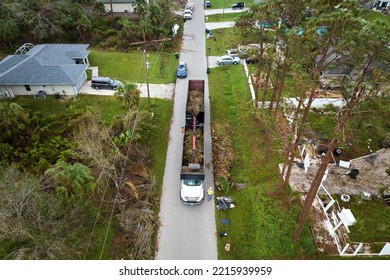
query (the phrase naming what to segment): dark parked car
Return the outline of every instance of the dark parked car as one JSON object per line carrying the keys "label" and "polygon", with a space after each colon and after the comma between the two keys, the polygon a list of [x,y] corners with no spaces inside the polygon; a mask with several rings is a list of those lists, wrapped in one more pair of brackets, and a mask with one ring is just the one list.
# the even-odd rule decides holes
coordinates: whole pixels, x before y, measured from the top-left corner
{"label": "dark parked car", "polygon": [[121,84],[121,82],[117,80],[112,79],[108,77],[96,77],[92,79],[91,83],[91,87],[95,89],[111,89],[113,90],[118,88]]}
{"label": "dark parked car", "polygon": [[255,57],[249,57],[245,59],[246,64],[253,64],[258,63],[258,59]]}
{"label": "dark parked car", "polygon": [[204,5],[206,8],[210,8],[211,6],[211,1],[205,1]]}
{"label": "dark parked car", "polygon": [[234,4],[233,3],[232,8],[233,10],[238,9],[242,9],[240,10],[244,9],[245,5],[245,3],[243,2],[239,2]]}

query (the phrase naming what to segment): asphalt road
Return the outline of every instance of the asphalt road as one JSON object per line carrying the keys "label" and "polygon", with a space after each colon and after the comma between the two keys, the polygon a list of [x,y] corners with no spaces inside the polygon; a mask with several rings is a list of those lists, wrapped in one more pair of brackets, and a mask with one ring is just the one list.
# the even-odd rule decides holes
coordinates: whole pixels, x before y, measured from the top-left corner
{"label": "asphalt road", "polygon": [[189,79],[200,79],[205,80],[205,154],[206,172],[205,187],[214,186],[214,181],[212,169],[210,123],[210,110],[207,74],[207,63],[205,49],[205,28],[203,0],[195,0],[195,6],[192,20],[188,20],[184,26],[183,42],[179,60],[187,61],[188,67],[188,78],[177,80],[174,95],[174,109],[170,132],[170,137],[167,155],[159,217],[160,225],[157,244],[156,259],[161,260],[217,260],[217,240],[215,216],[215,202],[205,200],[200,206],[188,206],[181,203],[180,198],[180,182],[179,177],[181,166],[183,135],[179,129],[185,124],[185,107]]}

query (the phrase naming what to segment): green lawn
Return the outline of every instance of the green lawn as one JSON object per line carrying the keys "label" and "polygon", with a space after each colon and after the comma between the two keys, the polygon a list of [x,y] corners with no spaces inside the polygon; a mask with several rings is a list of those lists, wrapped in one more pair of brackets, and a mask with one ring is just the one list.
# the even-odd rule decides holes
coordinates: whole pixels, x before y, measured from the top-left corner
{"label": "green lawn", "polygon": [[[143,50],[135,51],[130,51],[126,53],[110,51],[102,51],[93,49],[89,56],[90,66],[99,66],[99,76],[109,76],[123,82],[142,83],[146,83],[146,73],[145,58]],[[149,83],[173,83],[176,79],[176,70],[178,62],[173,53],[161,52],[152,52],[148,53],[149,69]]]}
{"label": "green lawn", "polygon": [[234,48],[237,48],[238,42],[239,44],[240,38],[238,34],[236,34],[234,28],[227,28],[223,29],[217,29],[213,30],[214,35],[216,39],[217,40],[210,39],[206,39],[206,51],[207,55],[214,56],[220,56],[226,54],[226,50]]}
{"label": "green lawn", "polygon": [[237,18],[239,14],[240,13],[226,13],[224,14],[220,14],[210,15],[206,17],[206,23],[209,22],[226,22],[235,21]]}
{"label": "green lawn", "polygon": [[369,21],[378,20],[382,21],[388,25],[390,24],[390,15],[385,15],[379,12],[371,11],[363,11],[363,16],[365,20]]}
{"label": "green lawn", "polygon": [[[269,162],[264,162],[264,139],[261,126],[258,121],[254,121],[251,99],[242,66],[235,67],[220,67],[213,69],[209,76],[209,84],[211,100],[211,113],[213,126],[219,123],[228,123],[233,131],[231,136],[234,144],[235,158],[231,174],[231,178],[234,183],[247,183],[248,189],[242,190],[231,189],[229,193],[236,201],[236,207],[227,211],[218,211],[216,214],[217,232],[225,231],[228,233],[228,237],[222,238],[218,237],[218,253],[219,259],[237,260],[242,259],[289,259],[314,258],[315,246],[307,226],[304,230],[300,242],[295,245],[292,239],[297,225],[295,221],[300,208],[297,195],[287,190],[280,199],[272,195],[278,183],[278,177],[277,164],[282,161],[282,156],[277,153],[273,153]],[[225,243],[231,243],[231,252],[224,252]],[[222,225],[220,220],[224,218],[230,219],[230,225]],[[224,194],[216,191],[216,197]]]}
{"label": "green lawn", "polygon": [[355,196],[351,196],[351,200],[347,203],[339,200],[340,206],[351,210],[356,220],[356,224],[350,227],[350,242],[363,242],[367,243],[378,242],[388,242],[390,235],[390,226],[389,222],[390,218],[390,207],[384,204],[383,200],[376,198],[373,200],[364,200],[361,196],[357,195]]}
{"label": "green lawn", "polygon": [[[251,0],[243,0],[245,1],[237,0],[211,0],[211,9],[216,9],[231,8],[232,5],[238,2],[244,2],[246,7],[247,7],[255,1]],[[205,9],[207,9],[206,7]],[[208,9],[210,9],[209,7]]]}
{"label": "green lawn", "polygon": [[[344,154],[347,160],[361,156],[366,155],[370,153],[368,146],[374,151],[379,150],[381,142],[386,138],[389,132],[390,106],[390,97],[374,97],[360,104],[358,108],[355,109],[344,132],[344,134],[339,136],[340,139],[345,138],[345,140],[353,145],[351,146],[346,145]],[[330,107],[325,115],[323,111],[317,112],[311,112],[309,115],[309,121],[312,131],[317,135],[313,136],[319,138],[321,137],[329,139],[332,137],[332,133],[336,124],[337,119],[336,118],[337,110]],[[368,143],[368,139],[370,139],[370,143]]]}

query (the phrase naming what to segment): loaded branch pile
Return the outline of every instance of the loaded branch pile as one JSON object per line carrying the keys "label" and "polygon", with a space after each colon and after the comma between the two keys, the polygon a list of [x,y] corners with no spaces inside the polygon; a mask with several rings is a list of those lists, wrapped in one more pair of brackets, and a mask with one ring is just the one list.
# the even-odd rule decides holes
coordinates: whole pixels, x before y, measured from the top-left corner
{"label": "loaded branch pile", "polygon": [[216,187],[221,190],[220,182],[222,178],[229,182],[230,177],[230,173],[234,158],[233,142],[230,136],[232,135],[232,130],[228,124],[217,124],[213,126],[212,133],[212,137],[213,143],[212,147],[213,159],[213,163],[215,182]]}
{"label": "loaded branch pile", "polygon": [[187,106],[187,111],[188,111],[192,112],[193,116],[197,116],[199,113],[200,112],[204,112],[204,95],[201,91],[195,90],[191,91],[190,91],[188,95]]}
{"label": "loaded branch pile", "polygon": [[193,134],[193,130],[189,129],[185,131],[184,142],[183,158],[183,162],[187,164],[187,165],[190,163],[203,165],[203,157],[204,153],[203,146],[203,130],[199,127],[196,131],[196,149],[194,153],[193,150],[193,142],[192,138]]}

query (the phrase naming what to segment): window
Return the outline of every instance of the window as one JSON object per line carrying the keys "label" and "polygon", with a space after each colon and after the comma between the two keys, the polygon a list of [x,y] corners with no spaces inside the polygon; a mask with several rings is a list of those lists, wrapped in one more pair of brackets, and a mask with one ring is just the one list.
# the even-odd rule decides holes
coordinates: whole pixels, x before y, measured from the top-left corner
{"label": "window", "polygon": [[201,180],[184,180],[184,184],[188,186],[200,186],[202,182]]}
{"label": "window", "polygon": [[31,87],[29,85],[25,85],[26,92],[27,91],[31,91]]}
{"label": "window", "polygon": [[85,63],[84,59],[80,58],[79,59],[75,59],[75,63],[78,64],[85,64]]}

